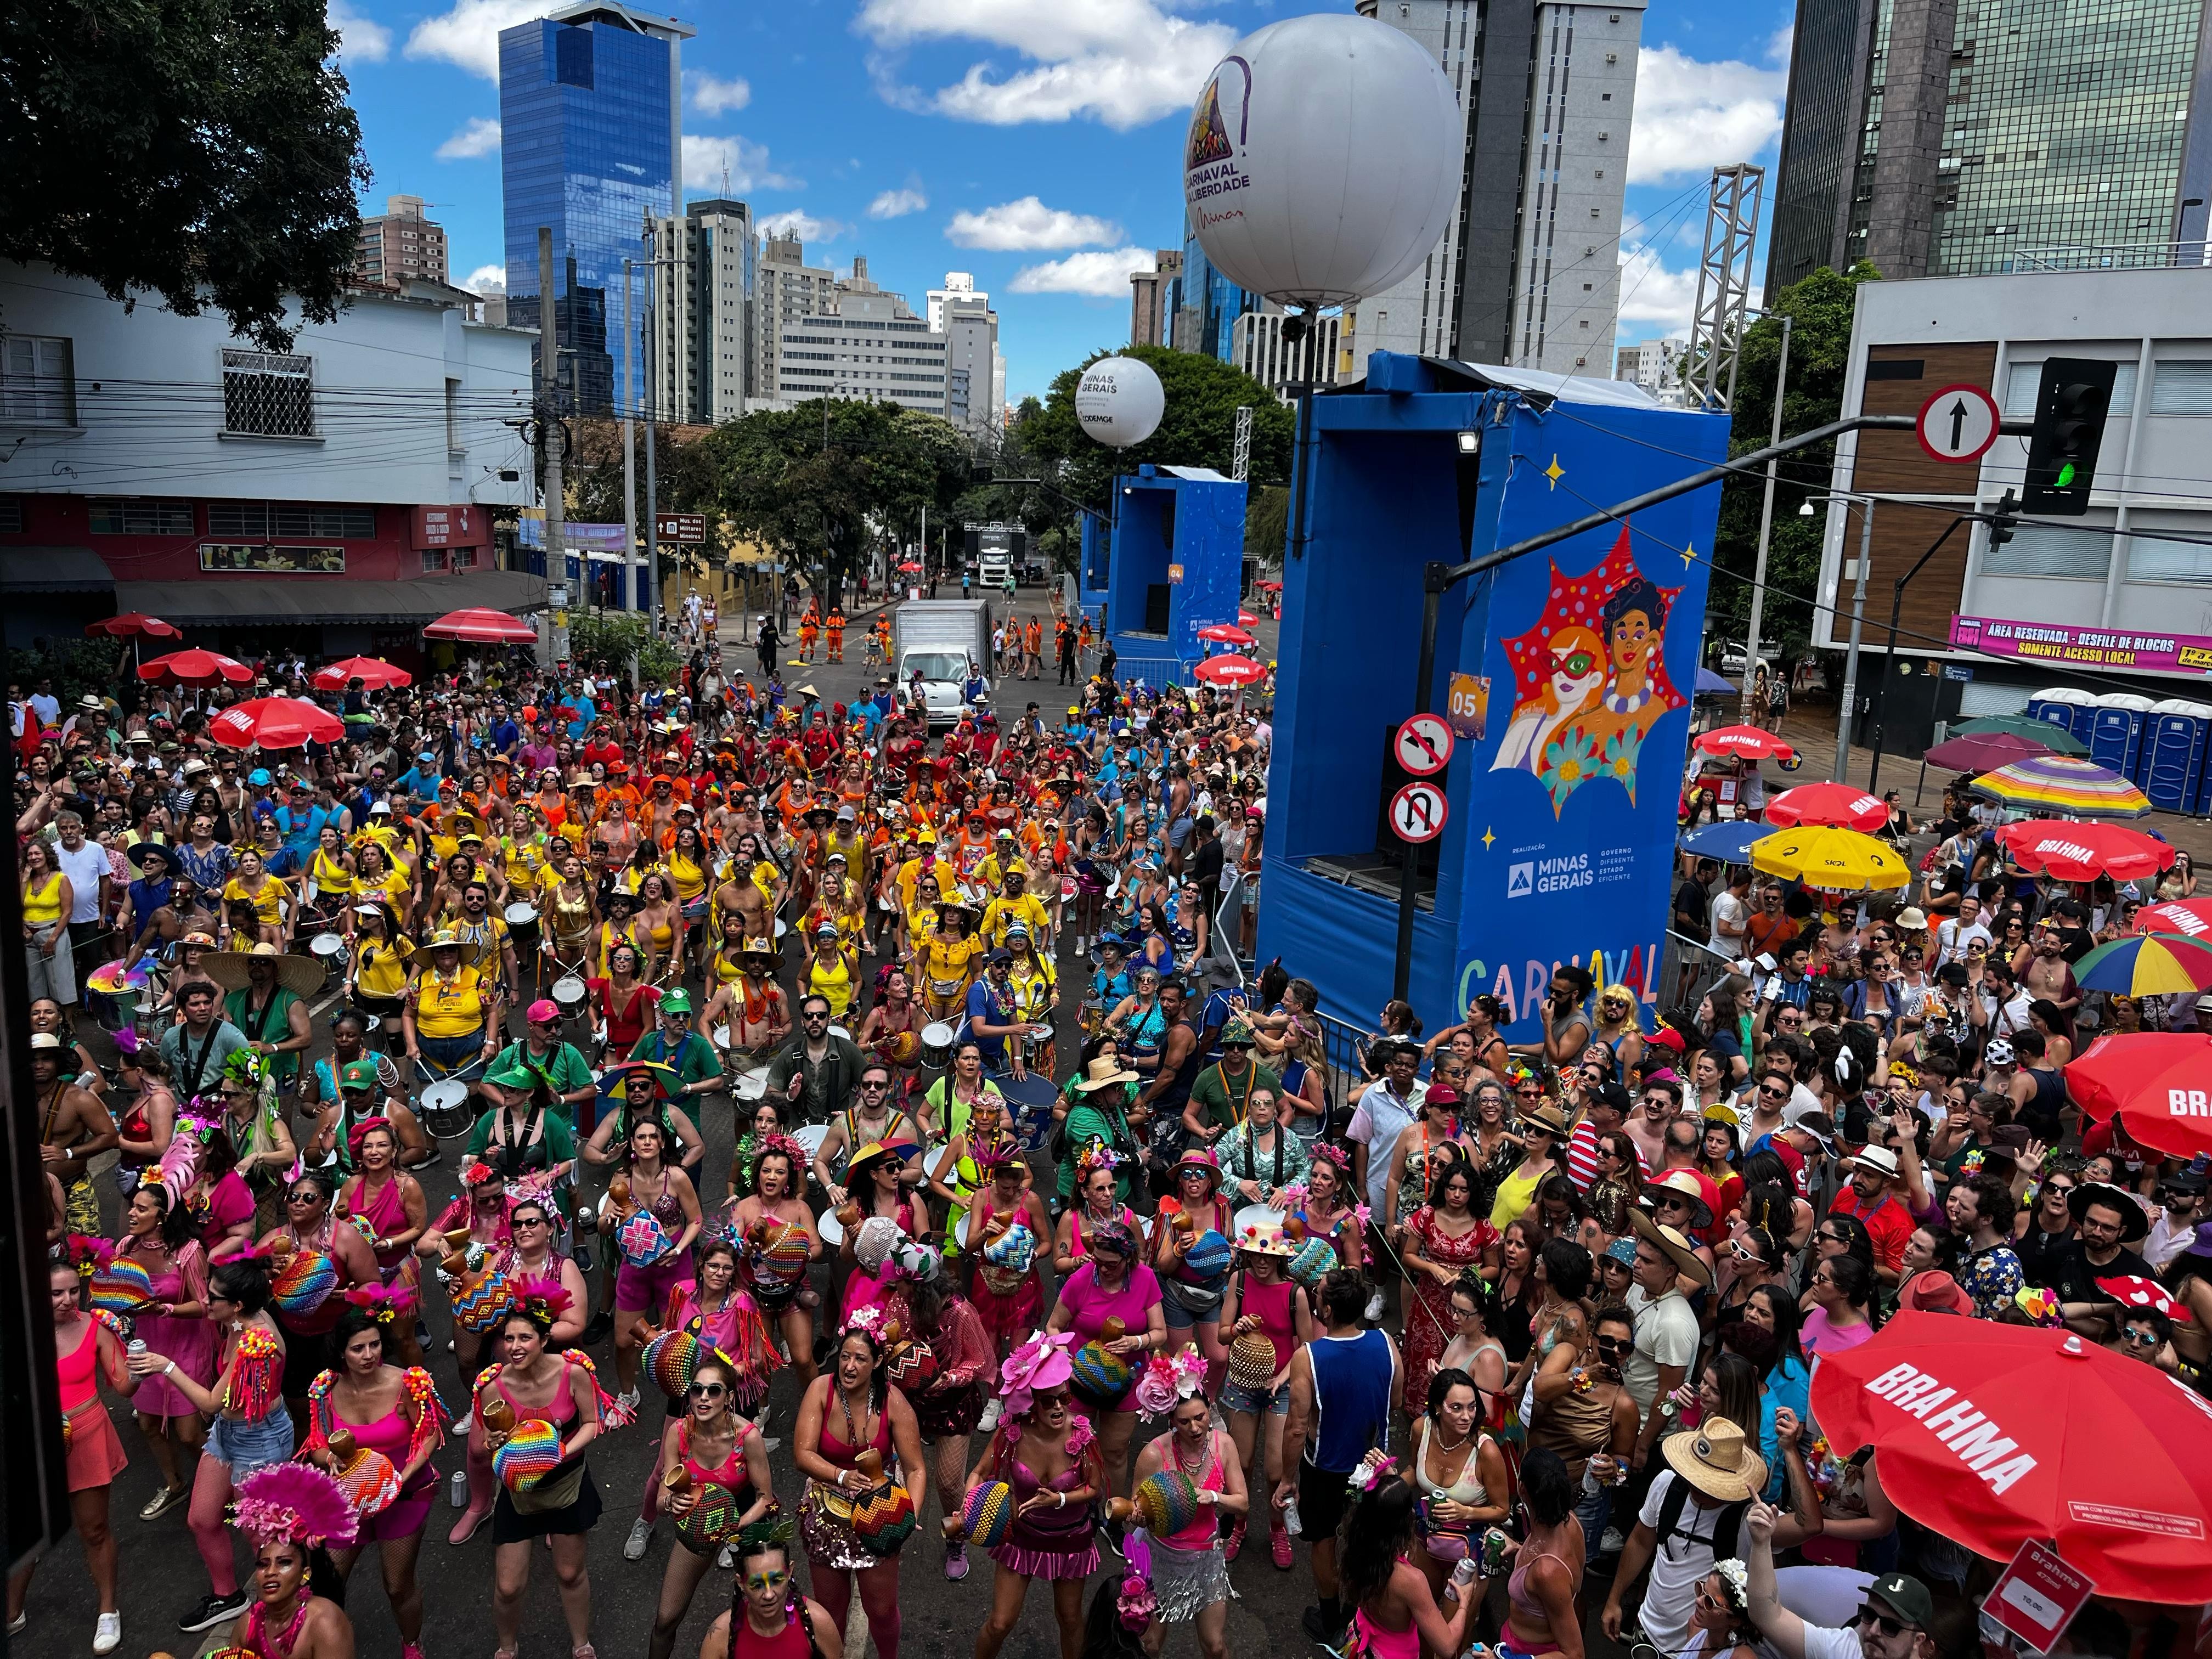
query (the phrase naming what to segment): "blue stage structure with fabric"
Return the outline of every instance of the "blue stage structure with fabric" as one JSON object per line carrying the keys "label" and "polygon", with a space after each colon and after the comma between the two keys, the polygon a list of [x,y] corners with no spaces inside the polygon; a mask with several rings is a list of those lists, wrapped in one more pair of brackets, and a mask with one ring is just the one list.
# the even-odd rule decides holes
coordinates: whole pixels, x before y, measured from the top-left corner
{"label": "blue stage structure with fabric", "polygon": [[[1237,622],[1243,582],[1247,485],[1209,469],[1146,465],[1115,479],[1109,540],[1100,576],[1105,600],[1105,635],[1116,653],[1118,679],[1145,679],[1149,684],[1188,684],[1191,670],[1210,650],[1197,636],[1199,628]],[[1092,591],[1094,537],[1086,515],[1083,596],[1087,604]]]}
{"label": "blue stage structure with fabric", "polygon": [[[1401,848],[1386,818],[1391,794],[1408,779],[1392,756],[1392,732],[1413,709],[1426,563],[1453,565],[1674,482],[1726,459],[1729,417],[1661,404],[1634,386],[1376,352],[1364,380],[1313,398],[1303,505],[1292,501],[1257,952],[1316,981],[1324,1011],[1364,1026],[1392,992]],[[1474,994],[1500,996],[1512,1041],[1536,1039],[1553,969],[1571,962],[1636,991],[1647,1026],[1655,1010],[1719,489],[1717,485],[1678,497],[1462,582],[1444,593],[1429,708],[1449,718],[1457,740],[1443,782],[1449,817],[1419,862],[1409,996],[1430,1030],[1457,1020]]]}

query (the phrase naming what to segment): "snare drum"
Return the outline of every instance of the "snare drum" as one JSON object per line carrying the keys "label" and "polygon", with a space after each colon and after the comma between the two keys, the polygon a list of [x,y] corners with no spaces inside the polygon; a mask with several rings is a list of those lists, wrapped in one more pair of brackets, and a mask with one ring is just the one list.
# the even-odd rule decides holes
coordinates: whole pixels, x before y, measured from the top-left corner
{"label": "snare drum", "polygon": [[506,907],[503,915],[512,943],[519,959],[537,952],[540,939],[539,916],[536,908],[529,903],[519,902]]}
{"label": "snare drum", "polygon": [[[792,1138],[803,1150],[810,1165],[817,1155],[828,1132],[828,1124],[806,1124],[792,1132]],[[763,1075],[763,1085],[765,1081],[765,1072]]]}
{"label": "snare drum", "polygon": [[426,1085],[418,1096],[417,1115],[422,1125],[439,1139],[453,1139],[472,1130],[476,1119],[470,1103],[470,1085],[464,1080],[449,1079]]}
{"label": "snare drum", "polygon": [[949,1066],[956,1037],[955,1027],[942,1022],[932,1022],[925,1026],[921,1032],[921,1049],[920,1064],[926,1068],[941,1070]]}
{"label": "snare drum", "polygon": [[341,979],[349,959],[349,947],[343,935],[334,932],[324,932],[314,934],[309,943],[310,954],[322,969],[325,986]]}
{"label": "snare drum", "polygon": [[550,995],[564,1019],[573,1018],[582,1013],[588,994],[585,980],[579,975],[567,975],[556,980],[550,988]]}
{"label": "snare drum", "polygon": [[767,1066],[757,1066],[741,1073],[737,1079],[732,1092],[737,1100],[746,1103],[756,1103],[765,1097],[768,1088],[769,1069]]}
{"label": "snare drum", "polygon": [[824,1209],[817,1218],[817,1234],[824,1245],[834,1248],[841,1243],[844,1237],[842,1224],[837,1218],[834,1207]]}

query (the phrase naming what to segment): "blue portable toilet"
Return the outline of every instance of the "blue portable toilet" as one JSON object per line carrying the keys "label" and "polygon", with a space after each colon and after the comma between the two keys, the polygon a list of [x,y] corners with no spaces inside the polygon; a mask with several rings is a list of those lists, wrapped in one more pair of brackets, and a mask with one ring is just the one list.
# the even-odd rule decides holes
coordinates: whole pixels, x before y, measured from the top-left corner
{"label": "blue portable toilet", "polygon": [[2026,712],[2028,718],[2057,725],[2084,743],[2088,743],[2097,699],[2094,694],[2075,688],[2060,686],[2037,692],[2031,697]]}
{"label": "blue portable toilet", "polygon": [[2155,808],[2194,813],[2203,811],[2203,759],[2209,733],[2212,733],[2212,706],[2176,697],[2156,702],[2151,705],[2142,748],[2145,758],[2142,787]]}
{"label": "blue portable toilet", "polygon": [[2140,785],[2139,769],[2142,736],[2152,705],[2150,700],[2132,694],[2113,693],[2096,699],[2088,738],[2091,760]]}

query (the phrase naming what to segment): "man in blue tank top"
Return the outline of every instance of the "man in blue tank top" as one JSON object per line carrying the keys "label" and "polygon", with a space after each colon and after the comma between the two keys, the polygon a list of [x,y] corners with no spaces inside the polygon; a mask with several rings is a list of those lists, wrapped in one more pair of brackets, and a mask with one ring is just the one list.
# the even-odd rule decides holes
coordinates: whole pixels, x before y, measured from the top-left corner
{"label": "man in blue tank top", "polygon": [[1388,1334],[1362,1323],[1370,1286],[1359,1273],[1340,1267],[1324,1275],[1318,1294],[1327,1334],[1297,1349],[1289,1368],[1290,1407],[1284,1442],[1301,1447],[1297,1475],[1283,1477],[1273,1494],[1278,1510],[1296,1502],[1301,1528],[1310,1542],[1319,1604],[1305,1610],[1304,1626],[1317,1641],[1338,1646],[1350,1612],[1340,1604],[1335,1533],[1349,1504],[1348,1477],[1370,1448],[1387,1450],[1399,1363],[1397,1350]]}

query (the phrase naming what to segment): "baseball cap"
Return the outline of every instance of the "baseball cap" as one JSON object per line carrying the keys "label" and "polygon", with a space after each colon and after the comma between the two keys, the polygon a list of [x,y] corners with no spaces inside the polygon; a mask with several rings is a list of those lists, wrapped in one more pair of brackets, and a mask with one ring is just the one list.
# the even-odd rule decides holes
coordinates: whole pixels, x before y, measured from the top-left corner
{"label": "baseball cap", "polygon": [[2197,997],[2194,1006],[2194,1011],[2200,1014],[2212,1012],[2212,992]]}
{"label": "baseball cap", "polygon": [[550,999],[540,999],[530,1004],[526,1012],[526,1019],[532,1023],[548,1023],[559,1021],[561,1012],[557,1005]]}
{"label": "baseball cap", "polygon": [[688,992],[681,988],[670,989],[659,1001],[659,1011],[664,1014],[672,1013],[687,1014],[693,1011]]}
{"label": "baseball cap", "polygon": [[373,1059],[365,1058],[349,1062],[343,1066],[341,1076],[341,1087],[347,1089],[370,1089],[377,1087],[380,1080],[378,1063]]}
{"label": "baseball cap", "polygon": [[1863,1592],[1869,1601],[1881,1601],[1903,1621],[1923,1630],[1932,1620],[1934,1614],[1933,1596],[1920,1580],[1898,1571],[1877,1577]]}

